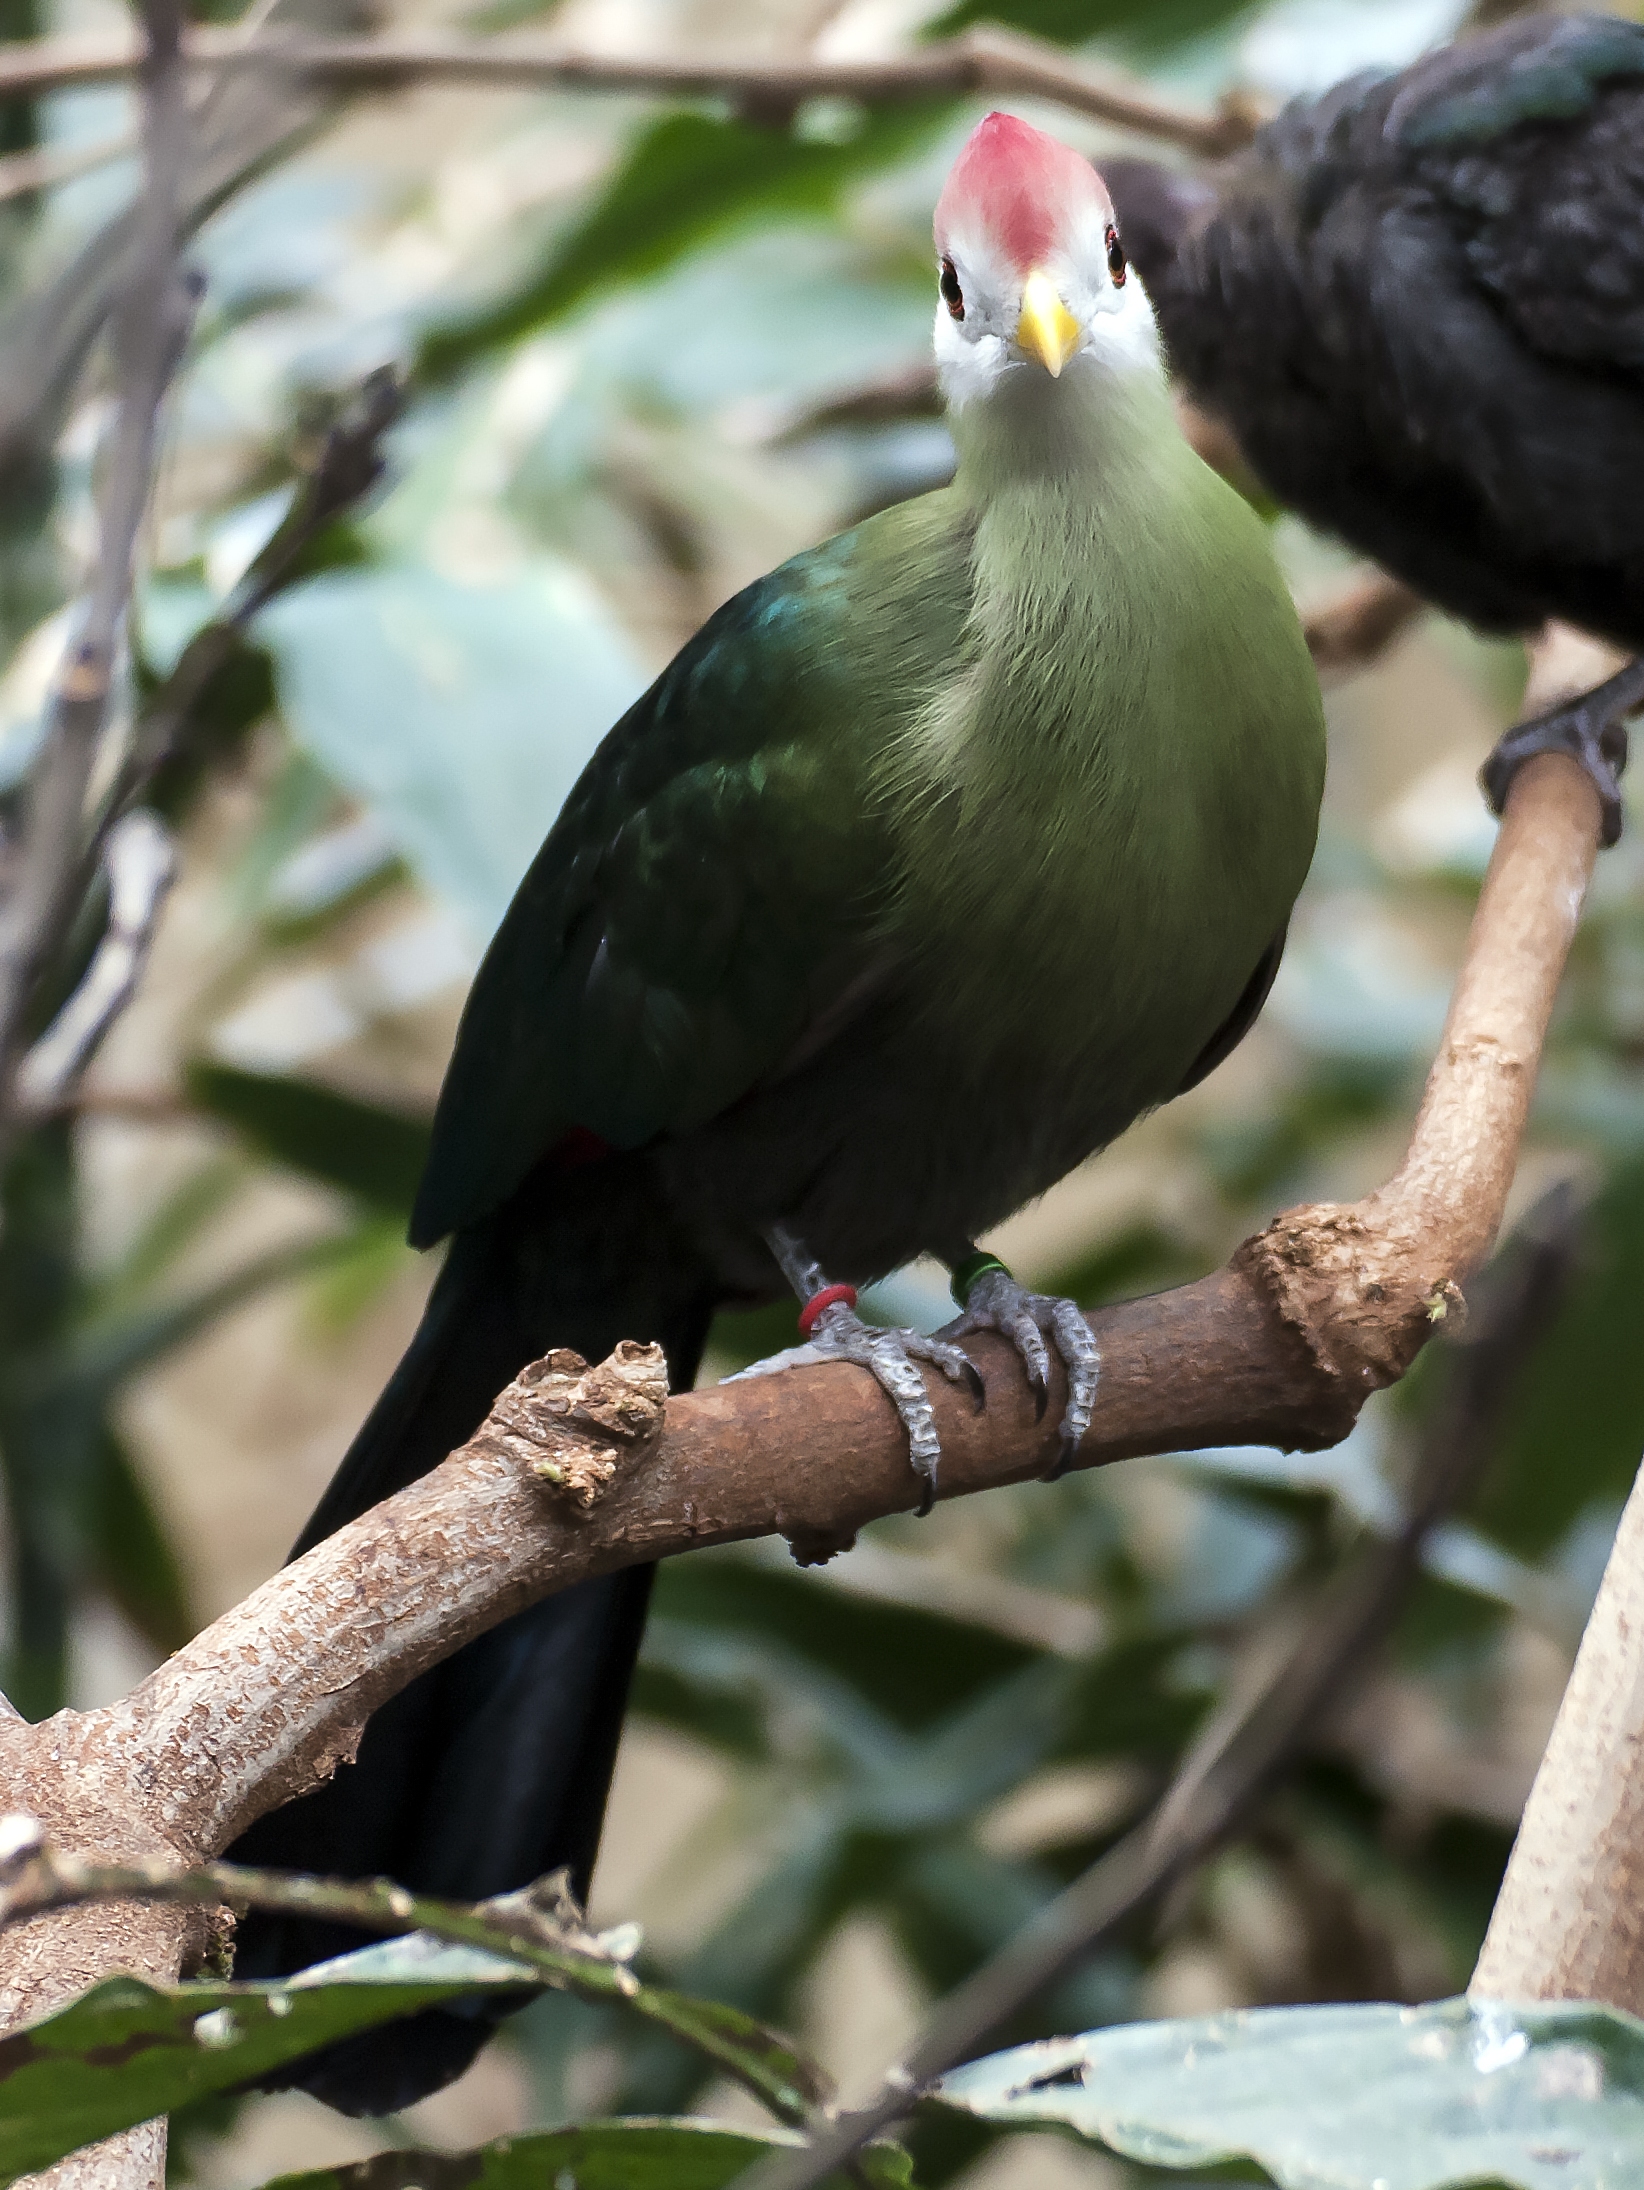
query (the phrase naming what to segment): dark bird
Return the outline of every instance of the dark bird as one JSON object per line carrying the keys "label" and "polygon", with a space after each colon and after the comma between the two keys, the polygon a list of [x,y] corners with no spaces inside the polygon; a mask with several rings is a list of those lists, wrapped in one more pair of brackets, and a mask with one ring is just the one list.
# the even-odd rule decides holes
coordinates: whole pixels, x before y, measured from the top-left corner
{"label": "dark bird", "polygon": [[[422,1326],[304,1535],[306,1547],[434,1465],[472,1432],[515,1371],[556,1344],[599,1359],[624,1337],[662,1343],[676,1388],[691,1384],[716,1305],[800,1293],[806,1357],[861,1363],[896,1405],[927,1506],[940,1454],[920,1363],[974,1381],[961,1341],[981,1328],[1008,1335],[1044,1401],[1052,1345],[1069,1372],[1063,1453],[1077,1445],[1096,1397],[1095,1343],[1073,1304],[1027,1292],[974,1240],[1152,1107],[1200,1079],[1243,1035],[1265,997],[1314,842],[1323,772],[1322,710],[1299,624],[1258,519],[1177,430],[1146,294],[1129,272],[1100,179],[1070,150],[998,114],[973,134],[937,207],[936,352],[960,460],[954,485],[885,512],[785,565],[722,607],[601,745],[520,888],[475,982],[439,1106],[412,1239],[452,1242]],[[238,1856],[479,1899],[566,1864],[586,1892],[649,1582],[633,1571],[566,1591],[485,1635],[376,1713],[354,1764],[245,1835]],[[460,2072],[488,2032],[485,2020],[449,2009],[338,2046],[299,2071],[308,2089],[349,2112],[396,2109]],[[869,1328],[851,1289],[926,1250],[950,1264],[963,1313],[938,1338]],[[337,1928],[251,1916],[241,1928],[240,1971],[278,1974],[353,1943]]]}
{"label": "dark bird", "polygon": [[[1272,496],[1383,565],[1424,596],[1486,632],[1522,632],[1556,616],[1632,651],[1644,648],[1644,26],[1609,17],[1536,15],[1445,49],[1394,75],[1357,74],[1321,97],[1294,101],[1238,155],[1199,175],[1129,159],[1104,167],[1125,245],[1148,285],[1174,369],[1203,407],[1224,420]],[[1570,750],[1591,770],[1605,804],[1607,842],[1618,834],[1626,717],[1644,704],[1644,665],[1637,661],[1580,701],[1508,732],[1484,770],[1498,812],[1514,768],[1536,750]]]}

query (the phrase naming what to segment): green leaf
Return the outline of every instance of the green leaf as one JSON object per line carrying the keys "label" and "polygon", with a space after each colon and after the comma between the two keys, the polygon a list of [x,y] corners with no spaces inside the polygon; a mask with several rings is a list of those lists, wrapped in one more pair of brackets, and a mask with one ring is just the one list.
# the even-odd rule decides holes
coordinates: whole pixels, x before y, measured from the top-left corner
{"label": "green leaf", "polygon": [[1644,1348],[1638,1344],[1640,1299],[1644,1297],[1644,1157],[1619,1167],[1591,1206],[1586,1228],[1584,1268],[1519,1378],[1504,1446],[1475,1510],[1482,1524],[1514,1551],[1534,1558],[1555,1544],[1595,1500],[1621,1505],[1632,1485],[1644,1439]]}
{"label": "green leaf", "polygon": [[629,1998],[629,2005],[688,2045],[731,2068],[785,2121],[806,2120],[815,2106],[832,2096],[805,2055],[784,2038],[741,2010],[713,2000],[645,1986]]}
{"label": "green leaf", "polygon": [[588,756],[648,681],[631,646],[579,575],[545,558],[501,583],[468,585],[407,563],[337,571],[292,589],[258,618],[257,631],[274,656],[281,711],[294,738],[374,812],[418,876],[462,913],[476,943],[488,938]]}
{"label": "green leaf", "polygon": [[461,1948],[419,1957],[420,1977],[372,1981],[351,1976],[346,1963],[327,1964],[322,1982],[308,1977],[274,1985],[153,1985],[127,1976],[110,1979],[45,2019],[0,2037],[0,2185],[41,2168],[72,2150],[211,2092],[242,2086],[328,2042],[465,1994],[518,1988],[530,1974]]}
{"label": "green leaf", "polygon": [[1523,2008],[1457,1999],[1418,2008],[1377,2005],[1265,2009],[1103,2030],[1022,2047],[972,2064],[944,2078],[935,2095],[945,2104],[1015,2127],[1053,2123],[1151,2166],[1181,2170],[1252,2159],[1284,2190],[1445,2190],[1448,2185],[1502,2183],[1514,2190],[1609,2190],[1644,2179],[1644,2021],[1605,2007],[1570,2002]]}
{"label": "green leaf", "polygon": [[264,1075],[213,1062],[197,1061],[185,1073],[189,1095],[199,1108],[230,1125],[265,1156],[398,1216],[409,1212],[427,1155],[429,1121],[415,1113],[367,1102],[312,1081],[277,1075]]}
{"label": "green leaf", "polygon": [[773,1642],[797,1653],[871,1696],[877,1708],[906,1729],[924,1726],[975,1697],[980,1689],[1036,1663],[1041,1653],[983,1624],[927,1607],[854,1596],[820,1576],[730,1553],[668,1563],[658,1576],[656,1610],[663,1619],[746,1639],[762,1656]]}
{"label": "green leaf", "polygon": [[[549,2133],[511,2137],[461,2154],[392,2151],[363,2162],[278,2178],[267,2190],[424,2190],[548,2190],[551,2185],[573,2183],[577,2190],[722,2190],[776,2146],[798,2145],[798,2136],[758,2136],[705,2121],[638,2119],[579,2125]],[[857,2179],[879,2190],[913,2190],[908,2155],[893,2145],[875,2145],[862,2154]],[[828,2190],[844,2190],[844,2175],[828,2177]]]}
{"label": "green leaf", "polygon": [[690,113],[666,114],[644,130],[584,216],[554,239],[543,262],[505,299],[429,333],[421,353],[421,370],[436,377],[450,375],[479,354],[547,326],[593,294],[657,273],[706,240],[757,217],[826,214],[851,182],[904,156],[932,135],[952,109],[950,101],[913,103],[874,112],[844,142],[807,138],[790,130]]}
{"label": "green leaf", "polygon": [[252,1258],[228,1275],[174,1301],[123,1317],[109,1316],[88,1324],[50,1365],[50,1375],[41,1379],[42,1393],[56,1391],[72,1400],[109,1396],[121,1384],[263,1291],[328,1269],[354,1251],[353,1235],[337,1233],[297,1241]]}
{"label": "green leaf", "polygon": [[181,1568],[143,1482],[118,1434],[105,1423],[95,1435],[99,1470],[89,1511],[97,1580],[137,1630],[161,1651],[169,1654],[190,1640],[196,1629]]}
{"label": "green leaf", "polygon": [[1253,11],[1253,0],[959,0],[929,26],[932,35],[947,35],[977,21],[1001,22],[1063,44],[1081,44],[1099,37],[1120,39],[1139,56],[1158,57],[1211,33]]}

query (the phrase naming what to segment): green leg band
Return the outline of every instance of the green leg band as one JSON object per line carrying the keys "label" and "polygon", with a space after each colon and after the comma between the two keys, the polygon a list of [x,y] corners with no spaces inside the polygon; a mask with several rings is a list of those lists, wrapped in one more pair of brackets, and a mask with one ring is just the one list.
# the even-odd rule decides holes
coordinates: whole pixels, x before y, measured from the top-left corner
{"label": "green leg band", "polygon": [[998,1257],[986,1251],[976,1250],[951,1269],[951,1294],[961,1311],[967,1307],[970,1294],[979,1280],[989,1272],[998,1272],[1008,1277],[1011,1273]]}

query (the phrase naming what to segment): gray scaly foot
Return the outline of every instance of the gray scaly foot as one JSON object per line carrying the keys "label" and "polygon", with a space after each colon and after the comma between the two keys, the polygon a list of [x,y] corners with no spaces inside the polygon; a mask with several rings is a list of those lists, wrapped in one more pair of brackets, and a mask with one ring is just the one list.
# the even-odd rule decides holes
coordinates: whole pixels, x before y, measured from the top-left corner
{"label": "gray scaly foot", "polygon": [[966,1382],[979,1412],[984,1396],[980,1375],[959,1346],[914,1330],[872,1327],[856,1314],[854,1287],[831,1284],[798,1242],[782,1228],[773,1228],[766,1239],[802,1304],[801,1325],[807,1342],[754,1364],[727,1382],[815,1363],[843,1360],[868,1369],[889,1397],[908,1436],[910,1459],[924,1486],[918,1515],[928,1514],[934,1501],[941,1449],[935,1415],[918,1363],[928,1362],[952,1382]]}
{"label": "gray scaly foot", "polygon": [[1513,777],[1526,760],[1540,752],[1564,752],[1576,759],[1594,781],[1603,811],[1602,845],[1609,847],[1620,837],[1622,822],[1620,779],[1628,758],[1627,719],[1644,707],[1644,659],[1642,655],[1613,677],[1581,696],[1516,726],[1503,735],[1481,769],[1480,779],[1493,812],[1502,813]]}
{"label": "gray scaly foot", "polygon": [[1061,1452],[1044,1480],[1055,1481],[1072,1462],[1092,1417],[1100,1370],[1099,1349],[1077,1304],[1065,1298],[1027,1292],[996,1257],[978,1251],[954,1269],[953,1292],[963,1313],[937,1335],[954,1344],[975,1332],[990,1331],[1003,1335],[1018,1352],[1041,1419],[1048,1401],[1049,1361],[1046,1340],[1054,1344],[1068,1379],[1068,1402],[1061,1424]]}

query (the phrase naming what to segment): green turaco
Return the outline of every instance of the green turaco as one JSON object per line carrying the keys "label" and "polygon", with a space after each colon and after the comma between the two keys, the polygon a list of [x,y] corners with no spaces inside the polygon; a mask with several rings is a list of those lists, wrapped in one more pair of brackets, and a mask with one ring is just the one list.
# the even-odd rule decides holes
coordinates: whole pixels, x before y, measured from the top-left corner
{"label": "green turaco", "polygon": [[[691,1384],[714,1310],[798,1291],[806,1343],[758,1373],[801,1359],[860,1363],[884,1386],[910,1441],[910,1504],[928,1505],[940,1478],[926,1371],[979,1383],[962,1349],[971,1332],[1003,1331],[1044,1401],[1052,1347],[1068,1374],[1061,1457],[1071,1459],[1098,1403],[1098,1354],[1074,1306],[1029,1292],[975,1242],[1148,1110],[1195,1083],[1241,1039],[1265,998],[1314,843],[1323,769],[1322,711],[1303,636],[1259,521],[1178,434],[1148,299],[1127,264],[1104,187],[1085,160],[1017,119],[990,114],[966,143],[936,209],[936,350],[959,464],[954,482],[794,559],[723,606],[601,744],[529,872],[474,983],[441,1099],[412,1239],[452,1241],[422,1326],[307,1529],[305,1547],[434,1464],[472,1431],[513,1373],[554,1345],[600,1358],[621,1338],[661,1342],[676,1386]],[[634,1570],[574,1588],[493,1630],[382,1709],[333,1781],[253,1828],[236,1853],[336,1874],[387,1873],[426,1892],[479,1898],[566,1864],[587,1885],[649,1581]],[[461,2071],[489,2025],[454,2008],[333,2048],[298,2073],[311,2090],[350,2111],[391,2111]],[[925,1252],[953,1268],[962,1313],[935,1339],[859,1321],[852,1288]],[[285,1971],[351,1942],[324,1926],[253,1916],[242,1927],[241,1972]]]}

